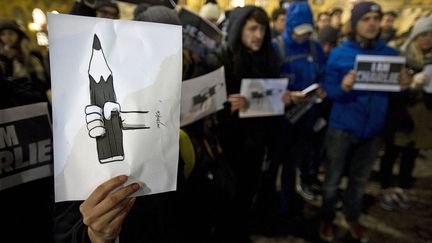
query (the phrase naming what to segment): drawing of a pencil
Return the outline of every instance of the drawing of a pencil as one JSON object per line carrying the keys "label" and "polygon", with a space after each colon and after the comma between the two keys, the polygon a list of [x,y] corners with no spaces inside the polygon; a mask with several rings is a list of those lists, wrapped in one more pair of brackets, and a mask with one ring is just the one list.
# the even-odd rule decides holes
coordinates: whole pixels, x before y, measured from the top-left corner
{"label": "drawing of a pencil", "polygon": [[[112,72],[108,65],[99,39],[95,33],[93,40],[92,53],[88,70],[90,85],[89,84],[90,92],[90,103],[92,107],[98,106],[103,112],[104,106],[107,102],[117,103],[116,95],[115,93]],[[111,115],[109,119],[107,119],[107,114],[104,115],[102,125],[105,130],[105,134],[101,136],[96,137],[98,156],[100,163],[107,163],[116,161],[120,161],[124,159],[122,123],[120,116],[120,109],[115,110],[111,110]]]}

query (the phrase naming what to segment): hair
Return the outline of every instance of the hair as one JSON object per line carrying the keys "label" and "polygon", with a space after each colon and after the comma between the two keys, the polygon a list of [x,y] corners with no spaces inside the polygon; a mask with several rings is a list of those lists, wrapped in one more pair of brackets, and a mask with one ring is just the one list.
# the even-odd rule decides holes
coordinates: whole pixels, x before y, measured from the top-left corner
{"label": "hair", "polygon": [[424,52],[420,49],[415,41],[412,41],[407,48],[405,55],[407,58],[409,60],[420,65],[424,65],[427,61],[427,57],[426,59]]}
{"label": "hair", "polygon": [[286,10],[282,8],[279,8],[275,9],[272,13],[271,17],[272,21],[273,21],[278,20],[276,19],[280,16],[278,15],[285,15],[286,11]]}
{"label": "hair", "polygon": [[[276,63],[276,55],[272,45],[271,40],[269,24],[269,18],[266,12],[261,7],[256,7],[246,19],[245,23],[249,20],[254,19],[257,23],[266,27],[264,38],[262,45],[259,51],[255,52],[254,54],[258,58],[265,63],[264,71],[268,74],[276,74],[278,71],[278,67]],[[234,54],[234,59],[233,57],[234,65],[234,71],[241,74],[245,67],[251,60],[245,58],[247,52],[248,52],[247,48],[242,43],[237,50],[233,50]]]}

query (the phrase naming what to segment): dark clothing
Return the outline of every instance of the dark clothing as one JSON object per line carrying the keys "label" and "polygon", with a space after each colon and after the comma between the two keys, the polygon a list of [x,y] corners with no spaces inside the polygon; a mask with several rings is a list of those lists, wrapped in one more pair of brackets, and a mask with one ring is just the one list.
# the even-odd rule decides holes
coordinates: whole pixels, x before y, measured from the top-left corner
{"label": "dark clothing", "polygon": [[[120,235],[120,242],[130,243],[155,242],[159,242],[163,243],[170,242],[181,242],[181,238],[176,230],[178,228],[175,220],[177,219],[175,207],[176,199],[176,192],[156,194],[137,198],[136,202],[123,223]],[[55,225],[54,232],[54,236],[55,242],[62,243],[79,243],[90,242],[88,236],[79,208],[81,201],[70,201],[64,202],[56,203],[54,209],[54,221]]]}
{"label": "dark clothing", "polygon": [[46,98],[44,94],[45,88],[44,84],[47,80],[39,80],[36,73],[31,72],[28,76],[24,77],[17,78],[13,77],[14,75],[13,59],[7,57],[3,55],[0,55],[0,109],[12,107],[34,103],[46,101]]}
{"label": "dark clothing", "polygon": [[[236,179],[236,193],[234,206],[231,210],[231,218],[227,220],[227,226],[228,234],[233,237],[233,242],[241,242],[247,238],[248,213],[251,207],[253,198],[258,188],[261,167],[264,157],[264,152],[266,131],[269,127],[265,118],[257,118],[239,119],[237,111],[231,114],[230,107],[230,103],[227,103],[224,109],[218,113],[219,126],[220,130],[222,148]],[[228,95],[240,93],[240,88],[242,79],[247,78],[278,78],[278,72],[274,52],[271,46],[270,28],[267,24],[263,43],[260,50],[253,52],[247,49],[243,44],[241,40],[244,25],[249,16],[259,8],[252,6],[236,9],[231,12],[228,27],[228,35],[227,43],[222,45],[213,53],[206,58],[206,62],[210,69],[212,70],[223,65],[225,68],[225,74],[227,90]]]}
{"label": "dark clothing", "polygon": [[[388,143],[385,149],[385,153],[381,159],[380,168],[380,180],[382,189],[386,189],[390,187],[397,186],[404,189],[408,189],[412,187],[413,181],[412,173],[414,169],[415,165],[415,161],[418,154],[419,150],[411,146],[407,146],[403,147],[395,145]],[[401,156],[399,170],[397,181],[394,180],[393,167],[400,154]]]}
{"label": "dark clothing", "polygon": [[53,242],[53,233],[52,210],[54,201],[53,196],[53,192],[54,186],[53,177],[45,178],[29,182],[1,191],[0,192],[0,214],[3,221],[2,231],[2,242],[41,242],[48,243]]}

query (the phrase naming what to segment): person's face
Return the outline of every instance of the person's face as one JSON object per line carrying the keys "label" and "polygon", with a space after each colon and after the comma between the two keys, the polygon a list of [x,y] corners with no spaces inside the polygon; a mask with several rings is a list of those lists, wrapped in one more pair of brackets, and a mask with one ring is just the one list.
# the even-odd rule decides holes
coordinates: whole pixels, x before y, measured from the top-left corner
{"label": "person's face", "polygon": [[341,25],[341,21],[342,13],[338,11],[339,12],[335,12],[331,17],[330,22],[331,22],[330,24],[335,28],[339,28]]}
{"label": "person's face", "polygon": [[292,39],[296,42],[300,44],[305,42],[310,39],[311,33],[307,33],[303,34],[300,35],[295,33],[296,32],[293,32],[291,38],[292,36]]}
{"label": "person's face", "polygon": [[423,51],[427,51],[431,49],[432,47],[432,31],[428,31],[430,32],[425,32],[416,37],[415,42],[419,48]]}
{"label": "person's face", "polygon": [[379,26],[380,22],[380,17],[379,13],[375,12],[368,12],[360,18],[361,19],[357,22],[356,29],[357,35],[366,39],[370,40],[375,39],[379,32],[380,28]]}
{"label": "person's face", "polygon": [[381,21],[380,25],[381,29],[385,30],[389,30],[393,28],[395,20],[395,17],[393,15],[387,14],[386,16],[385,14],[381,20]]}
{"label": "person's face", "polygon": [[96,11],[96,17],[106,18],[113,19],[117,19],[119,18],[119,14],[116,8],[115,8],[108,6],[104,6],[97,10]]}
{"label": "person's face", "polygon": [[274,28],[277,32],[282,33],[285,29],[285,21],[286,19],[285,14],[280,14],[274,22]]}
{"label": "person's face", "polygon": [[244,46],[245,46],[252,51],[259,51],[262,45],[264,39],[266,28],[265,30],[265,26],[258,23],[253,19],[248,19],[245,24],[242,31],[242,42]]}
{"label": "person's face", "polygon": [[330,24],[330,16],[326,14],[321,14],[316,24],[318,29],[322,29],[325,26]]}
{"label": "person's face", "polygon": [[18,35],[15,31],[6,29],[5,29],[0,32],[0,39],[2,43],[6,46],[11,46],[15,44],[18,40],[19,36]]}

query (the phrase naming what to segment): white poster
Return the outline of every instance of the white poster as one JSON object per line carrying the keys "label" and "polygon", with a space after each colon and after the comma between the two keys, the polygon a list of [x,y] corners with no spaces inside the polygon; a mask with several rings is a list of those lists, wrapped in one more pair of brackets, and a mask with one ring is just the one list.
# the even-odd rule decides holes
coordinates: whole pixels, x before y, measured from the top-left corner
{"label": "white poster", "polygon": [[288,83],[288,79],[243,79],[241,85],[240,94],[246,98],[248,102],[248,109],[239,112],[239,117],[241,118],[254,117],[271,116],[284,115],[284,104],[282,100],[282,96],[287,87]]}
{"label": "white poster", "polygon": [[223,105],[227,100],[227,95],[226,91],[224,67],[220,68],[203,76],[184,81],[182,84],[181,111],[181,127],[192,123],[204,117],[223,109]]}
{"label": "white poster", "polygon": [[181,26],[121,20],[49,14],[48,18],[53,102],[55,201],[76,200],[84,200],[101,183],[115,176],[124,174],[129,176],[131,182],[141,183],[141,190],[137,192],[136,196],[159,193],[176,189],[178,158],[180,98],[180,90],[182,71],[182,33]]}
{"label": "white poster", "polygon": [[353,86],[353,90],[360,90],[383,91],[397,92],[400,91],[400,87],[399,80],[400,72],[403,67],[405,63],[405,57],[399,56],[390,56],[368,55],[357,55],[356,58],[355,71],[356,69],[356,77],[355,82]]}
{"label": "white poster", "polygon": [[0,191],[27,182],[53,175],[52,166],[52,139],[51,124],[49,116],[47,103],[37,103],[28,105],[16,107],[0,110]]}
{"label": "white poster", "polygon": [[425,73],[427,80],[426,78],[426,83],[423,89],[424,89],[425,92],[430,94],[431,92],[432,94],[432,64],[429,64],[424,67],[423,72]]}

